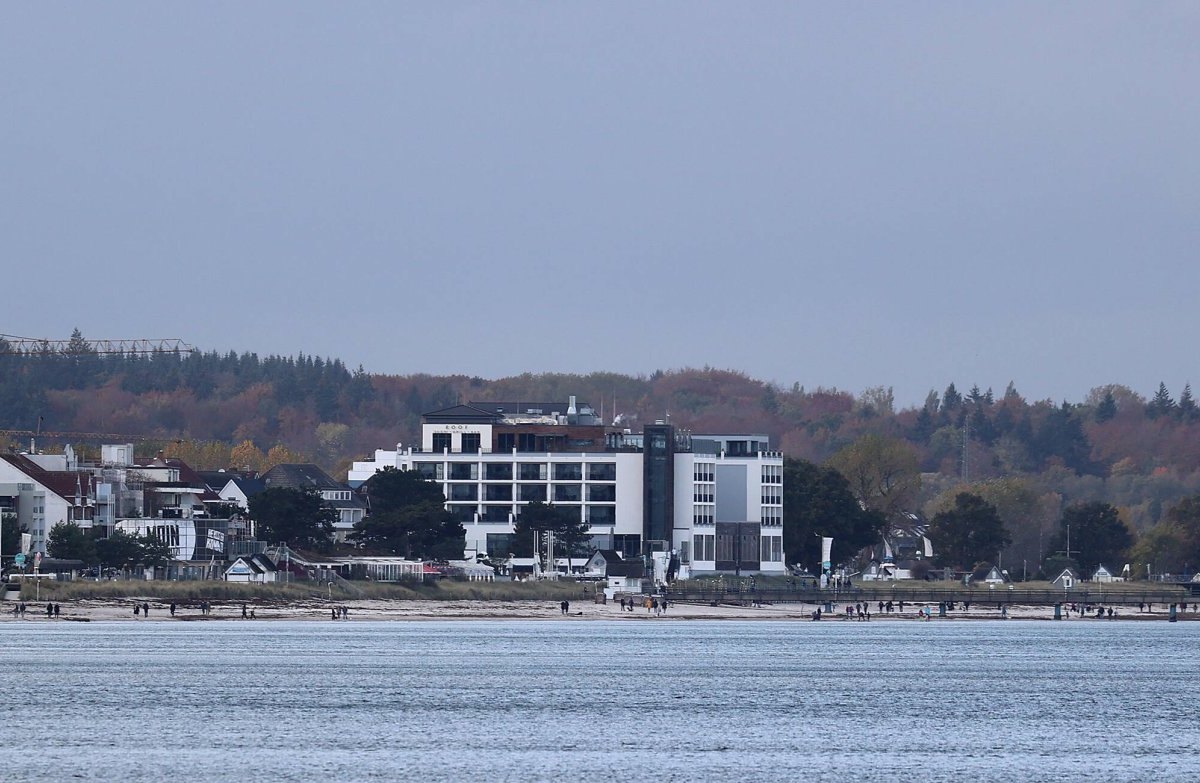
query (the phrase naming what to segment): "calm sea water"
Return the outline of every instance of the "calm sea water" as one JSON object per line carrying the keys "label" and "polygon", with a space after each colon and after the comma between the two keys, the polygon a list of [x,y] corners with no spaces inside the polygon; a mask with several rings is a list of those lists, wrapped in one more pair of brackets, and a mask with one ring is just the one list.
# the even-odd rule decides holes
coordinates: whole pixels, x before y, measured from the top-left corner
{"label": "calm sea water", "polygon": [[0,622],[0,676],[5,702],[0,731],[5,780],[209,780],[632,781],[847,780],[861,781],[1185,780],[1200,772],[1200,622],[777,622],[567,621],[89,623]]}

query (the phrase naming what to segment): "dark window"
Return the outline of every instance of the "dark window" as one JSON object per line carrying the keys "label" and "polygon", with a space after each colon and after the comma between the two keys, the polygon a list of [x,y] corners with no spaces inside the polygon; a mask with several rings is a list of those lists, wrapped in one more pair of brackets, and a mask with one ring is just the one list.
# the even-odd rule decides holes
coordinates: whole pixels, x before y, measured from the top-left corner
{"label": "dark window", "polygon": [[497,481],[508,481],[512,480],[513,472],[511,463],[487,463],[485,466],[485,476],[486,480]]}
{"label": "dark window", "polygon": [[514,433],[501,433],[496,436],[496,447],[499,452],[510,452],[516,448],[516,437]]}
{"label": "dark window", "polygon": [[464,433],[461,437],[461,441],[462,445],[461,449],[462,453],[480,453],[481,437],[479,433]]}
{"label": "dark window", "polygon": [[478,476],[477,463],[451,463],[450,468],[450,479],[458,481],[475,480]]}
{"label": "dark window", "polygon": [[512,501],[512,497],[513,493],[511,484],[505,484],[501,485],[485,485],[485,501]]}
{"label": "dark window", "polygon": [[616,485],[588,485],[588,500],[598,502],[616,502]]}
{"label": "dark window", "polygon": [[546,464],[542,463],[520,463],[518,475],[520,480],[525,481],[530,481],[545,480],[547,476]]}
{"label": "dark window", "polygon": [[453,501],[478,500],[478,486],[474,484],[450,484],[449,500]]}
{"label": "dark window", "polygon": [[434,433],[432,439],[432,445],[433,451],[439,453],[450,450],[451,446],[451,435],[448,433]]}
{"label": "dark window", "polygon": [[455,519],[461,522],[473,522],[477,508],[475,505],[448,505],[448,511],[453,515]]}
{"label": "dark window", "polygon": [[487,536],[487,541],[486,545],[489,556],[501,558],[508,556],[511,551],[513,534],[509,533],[496,534],[490,532]]}
{"label": "dark window", "polygon": [[508,522],[511,509],[510,505],[485,505],[482,518],[482,521],[489,522],[498,522],[503,523]]}
{"label": "dark window", "polygon": [[554,486],[554,501],[559,502],[576,502],[582,499],[581,485],[575,484],[559,484]]}
{"label": "dark window", "polygon": [[588,479],[594,481],[616,481],[616,463],[588,463]]}
{"label": "dark window", "polygon": [[578,463],[554,463],[554,479],[562,481],[578,481],[582,480],[582,466]]}
{"label": "dark window", "polygon": [[615,507],[609,506],[587,506],[587,520],[590,525],[610,525],[615,524]]}
{"label": "dark window", "polygon": [[518,496],[518,500],[524,502],[547,502],[547,490],[546,486],[542,484],[536,485],[519,485]]}
{"label": "dark window", "polygon": [[444,473],[444,463],[438,462],[415,462],[414,467],[421,477],[427,480],[442,480]]}

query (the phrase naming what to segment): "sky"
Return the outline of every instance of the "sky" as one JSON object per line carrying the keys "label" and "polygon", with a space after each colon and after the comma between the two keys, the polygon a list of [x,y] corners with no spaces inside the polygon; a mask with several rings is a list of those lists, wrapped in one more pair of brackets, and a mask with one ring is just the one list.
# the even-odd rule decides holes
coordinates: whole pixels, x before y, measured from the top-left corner
{"label": "sky", "polygon": [[203,350],[330,356],[377,374],[458,373],[494,378],[527,372],[624,372],[712,366],[783,384],[849,390],[891,385],[899,405],[919,404],[930,389],[1015,386],[1026,398],[1081,401],[1096,385],[1121,382],[1144,394],[1196,382],[1200,270],[1200,5],[1187,2],[1135,3],[608,3],[318,3],[314,2],[0,4],[0,258],[5,280],[0,333],[31,337],[180,338]]}

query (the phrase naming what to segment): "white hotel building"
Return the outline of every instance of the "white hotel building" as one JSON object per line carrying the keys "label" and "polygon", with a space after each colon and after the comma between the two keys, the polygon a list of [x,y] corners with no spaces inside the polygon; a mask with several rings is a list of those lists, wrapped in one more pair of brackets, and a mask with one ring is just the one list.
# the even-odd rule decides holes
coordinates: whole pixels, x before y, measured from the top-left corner
{"label": "white hotel building", "polygon": [[384,466],[416,471],[441,485],[449,508],[464,523],[468,549],[500,556],[508,553],[516,517],[525,503],[540,501],[576,510],[589,525],[596,548],[615,549],[627,558],[667,551],[678,557],[679,575],[709,572],[783,572],[782,495],[782,454],[770,451],[766,435],[690,435],[659,421],[639,434],[603,425],[588,405],[569,403],[473,402],[423,415],[421,446],[376,451],[373,461],[355,462],[348,474],[349,485],[358,487]]}

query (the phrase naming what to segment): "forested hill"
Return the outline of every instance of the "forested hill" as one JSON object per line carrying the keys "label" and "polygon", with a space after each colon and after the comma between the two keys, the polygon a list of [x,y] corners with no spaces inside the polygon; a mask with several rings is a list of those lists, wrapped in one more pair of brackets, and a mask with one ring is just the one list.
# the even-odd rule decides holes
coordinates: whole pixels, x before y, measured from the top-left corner
{"label": "forested hill", "polygon": [[[1200,414],[1188,388],[1178,390],[1176,400],[1165,386],[1149,400],[1122,386],[1100,387],[1077,402],[1026,401],[1013,385],[1000,393],[976,388],[931,392],[923,407],[895,410],[889,389],[875,388],[858,395],[831,389],[781,388],[728,370],[688,369],[635,377],[613,373],[523,375],[493,380],[463,376],[385,376],[350,370],[336,359],[206,353],[141,355],[95,355],[78,332],[69,354],[49,350],[15,355],[0,339],[0,430],[44,430],[158,438],[144,448],[166,448],[205,469],[267,462],[266,450],[279,445],[274,457],[309,458],[342,475],[348,463],[378,449],[416,441],[421,413],[471,399],[565,399],[571,394],[589,402],[610,421],[618,413],[628,428],[669,416],[673,424],[700,432],[767,432],[787,455],[820,463],[866,434],[879,434],[909,443],[924,475],[922,503],[933,502],[967,476],[970,482],[1016,482],[1037,496],[1055,495],[1058,505],[1077,500],[1104,500],[1122,508],[1127,522],[1139,530],[1154,522],[1175,499],[1200,490]],[[27,446],[26,436],[9,436],[12,446]],[[45,447],[61,446],[61,441],[43,440]],[[242,444],[233,458],[229,448]]]}

